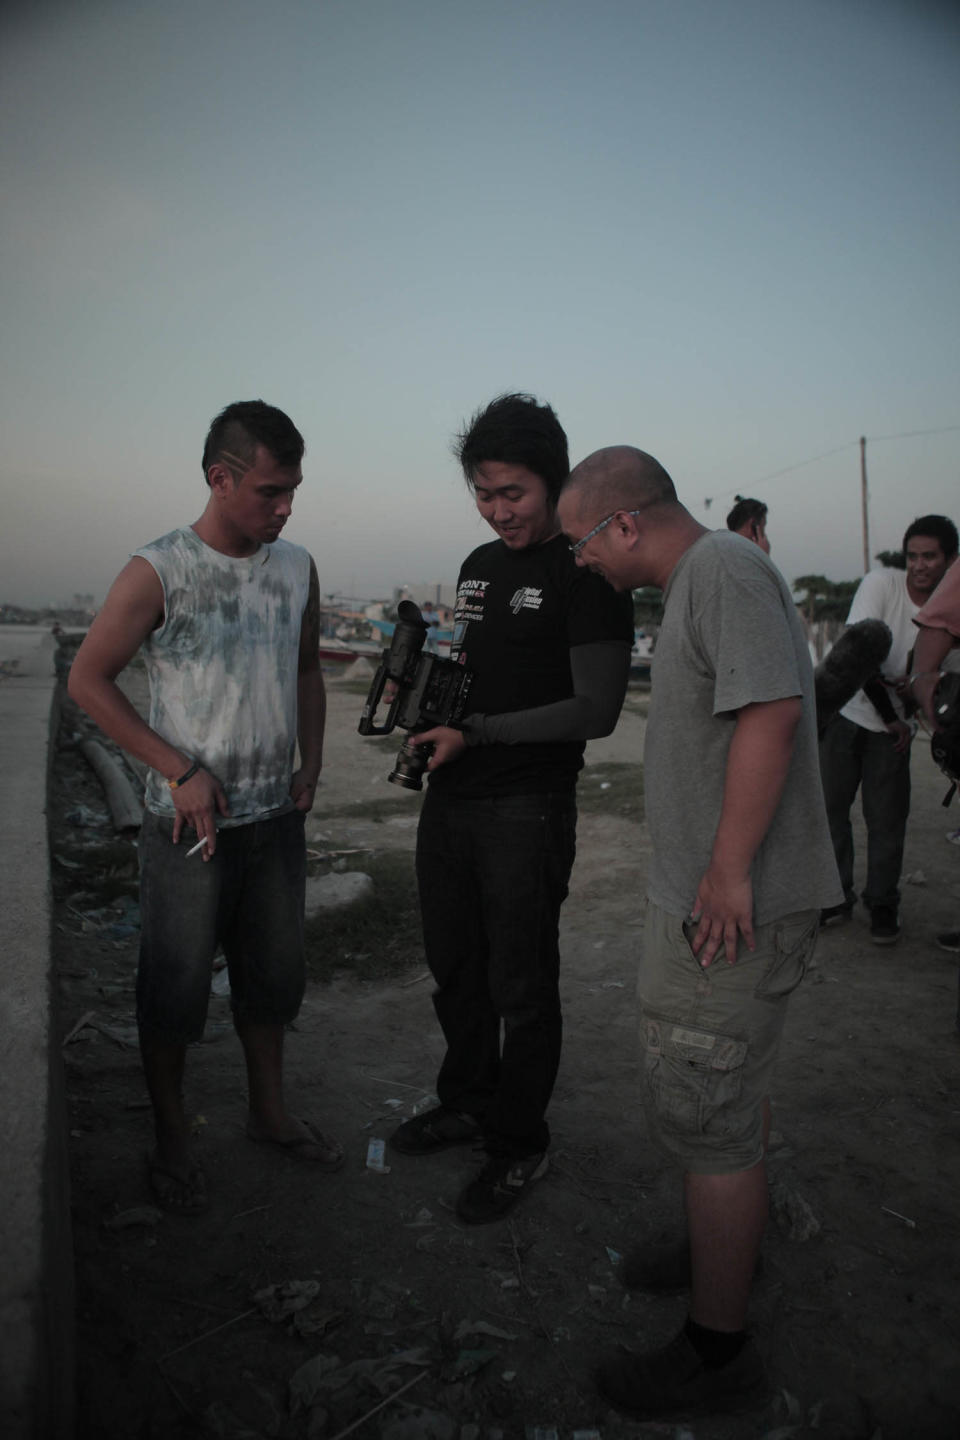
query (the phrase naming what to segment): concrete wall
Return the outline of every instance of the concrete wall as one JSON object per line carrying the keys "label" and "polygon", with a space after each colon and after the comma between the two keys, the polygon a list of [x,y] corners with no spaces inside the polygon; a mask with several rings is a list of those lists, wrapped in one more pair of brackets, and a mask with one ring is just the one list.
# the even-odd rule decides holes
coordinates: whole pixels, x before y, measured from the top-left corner
{"label": "concrete wall", "polygon": [[52,639],[43,636],[26,664],[21,661],[13,678],[0,678],[0,1095],[0,1394],[0,1428],[5,1440],[69,1440],[74,1431],[74,1284],[67,1153],[67,1128],[55,976],[50,971],[51,900],[46,808],[49,764],[56,736]]}

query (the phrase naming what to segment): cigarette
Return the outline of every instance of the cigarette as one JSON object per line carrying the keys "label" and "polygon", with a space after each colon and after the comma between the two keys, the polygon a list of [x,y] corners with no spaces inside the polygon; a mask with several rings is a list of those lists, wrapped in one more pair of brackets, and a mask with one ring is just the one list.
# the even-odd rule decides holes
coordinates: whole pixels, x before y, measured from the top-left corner
{"label": "cigarette", "polygon": [[189,858],[203,848],[208,842],[208,837],[204,836],[191,849],[186,852],[185,858]]}

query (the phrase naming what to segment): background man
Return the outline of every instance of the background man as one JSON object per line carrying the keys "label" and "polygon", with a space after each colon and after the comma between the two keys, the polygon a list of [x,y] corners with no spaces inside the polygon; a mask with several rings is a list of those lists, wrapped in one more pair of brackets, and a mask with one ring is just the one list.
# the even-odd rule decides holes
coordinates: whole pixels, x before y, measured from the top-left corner
{"label": "background man", "polygon": [[770,554],[771,546],[766,534],[766,523],[768,508],[765,503],[758,500],[737,495],[735,504],[727,516],[726,523],[728,530],[742,535],[756,544],[766,553]]}
{"label": "background man", "polygon": [[[910,750],[914,726],[907,722],[898,688],[873,686],[861,691],[828,723],[820,742],[820,763],[829,824],[844,894],[843,904],[825,909],[821,923],[836,924],[848,919],[854,905],[854,851],[850,810],[859,787],[867,832],[867,873],[863,899],[870,912],[870,939],[876,944],[895,944],[900,934],[899,907],[904,838],[910,803]],[[889,680],[902,680],[909,668],[908,661],[916,634],[911,620],[937,586],[957,552],[957,530],[950,520],[938,514],[916,518],[904,535],[906,570],[885,567],[865,575],[853,598],[846,624],[872,618],[885,622],[891,631],[891,646],[881,674]]]}
{"label": "background man", "polygon": [[[283,1026],[296,1016],[304,989],[303,918],[305,866],[304,817],[312,806],[321,765],[325,700],[319,661],[319,589],[315,567],[307,551],[279,539],[301,480],[302,438],[286,414],[260,401],[231,404],[212,422],[201,461],[210,493],[200,519],[138,550],[118,577],[76,656],[70,678],[70,694],[117,744],[150,766],[141,836],[141,948],[137,982],[137,1009],[142,1061],[154,1113],[156,1148],[147,1170],[158,1203],[183,1212],[200,1211],[207,1203],[205,1178],[193,1158],[181,1091],[186,1047],[203,1033],[214,951],[221,942],[228,961],[234,1024],[244,1048],[249,1082],[248,1136],[330,1169],[343,1162],[341,1146],[287,1112],[282,1095]],[[141,647],[152,691],[149,724],[144,722],[116,684],[116,677]],[[188,859],[180,840],[185,833],[205,842],[201,854]],[[293,769],[297,741],[301,765]]]}
{"label": "background man", "polygon": [[480,513],[499,538],[468,555],[460,571],[451,654],[475,674],[462,731],[438,726],[418,738],[434,747],[418,835],[417,868],[427,959],[437,985],[433,1003],[448,1047],[436,1082],[440,1106],[401,1125],[391,1138],[394,1148],[415,1155],[482,1139],[489,1161],[459,1196],[457,1214],[470,1224],[497,1220],[545,1170],[549,1131],[545,1116],[558,1069],[561,1045],[558,920],[575,854],[575,781],[583,762],[584,740],[612,731],[625,693],[633,634],[632,603],[589,574],[579,573],[556,520],[556,499],[569,467],[566,437],[552,409],[527,395],[508,393],[478,412],[457,441],[456,453]]}
{"label": "background man", "polygon": [[650,585],[664,589],[664,614],[654,661],[644,760],[645,798],[653,849],[639,986],[645,1105],[651,1135],[684,1171],[689,1248],[668,1256],[632,1256],[627,1269],[628,1284],[692,1283],[687,1325],[666,1348],[650,1354],[618,1354],[600,1367],[599,1386],[609,1402],[640,1417],[738,1406],[759,1394],[765,1383],[760,1355],[744,1331],[748,1296],[768,1209],[764,1156],[769,1124],[769,1083],[790,992],[798,985],[815,946],[819,909],[839,893],[819,784],[812,672],[804,636],[788,586],[759,546],[743,546],[730,533],[706,531],[679,502],[671,479],[653,457],[627,446],[598,451],[575,468],[560,498],[559,517],[578,560],[621,590]]}

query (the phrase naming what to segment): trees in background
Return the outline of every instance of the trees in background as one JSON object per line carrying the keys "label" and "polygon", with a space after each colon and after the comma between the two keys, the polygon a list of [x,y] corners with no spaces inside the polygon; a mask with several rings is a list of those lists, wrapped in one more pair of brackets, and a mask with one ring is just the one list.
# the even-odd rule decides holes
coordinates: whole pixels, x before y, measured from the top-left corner
{"label": "trees in background", "polygon": [[797,577],[792,583],[793,592],[801,596],[798,606],[807,631],[808,640],[817,660],[821,659],[827,648],[836,640],[845,622],[852,598],[860,582],[856,580],[835,582],[822,575],[814,574]]}

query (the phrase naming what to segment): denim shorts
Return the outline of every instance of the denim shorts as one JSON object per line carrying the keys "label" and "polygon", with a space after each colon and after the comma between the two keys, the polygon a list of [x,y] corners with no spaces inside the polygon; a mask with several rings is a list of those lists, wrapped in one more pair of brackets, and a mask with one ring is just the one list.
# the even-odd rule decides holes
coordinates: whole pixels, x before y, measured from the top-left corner
{"label": "denim shorts", "polygon": [[141,941],[137,985],[137,1018],[141,1033],[169,1043],[186,1044],[201,1039],[206,1018],[214,953],[221,944],[227,960],[235,1021],[283,1026],[297,1015],[305,987],[303,924],[306,861],[303,812],[293,810],[276,817],[218,831],[215,855],[205,863],[199,854],[187,859],[188,840],[172,845],[172,820],[145,811],[140,840]]}
{"label": "denim shorts", "polygon": [[682,920],[650,902],[647,913],[638,985],[644,1104],[651,1138],[687,1172],[703,1174],[735,1173],[754,1167],[762,1158],[763,1101],[767,1097],[786,1012],[787,999],[801,981],[815,949],[819,925],[818,911],[798,912],[755,929],[756,949],[751,951],[740,941],[735,965],[729,965],[721,954],[705,971],[694,956]]}

